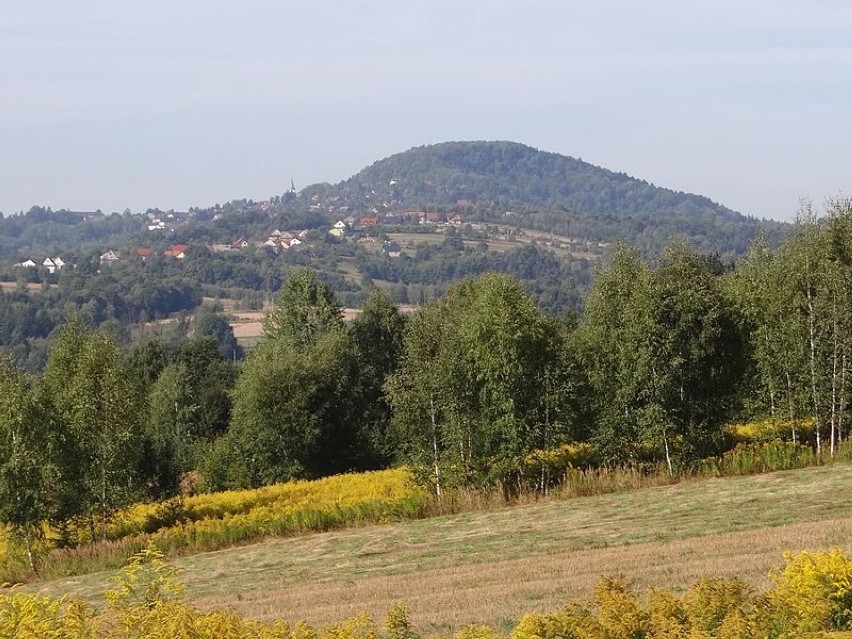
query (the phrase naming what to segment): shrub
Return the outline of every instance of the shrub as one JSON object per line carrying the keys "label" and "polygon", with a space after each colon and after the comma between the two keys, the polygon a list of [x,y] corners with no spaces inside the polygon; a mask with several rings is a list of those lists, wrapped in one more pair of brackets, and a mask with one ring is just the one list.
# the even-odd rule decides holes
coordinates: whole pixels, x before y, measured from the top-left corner
{"label": "shrub", "polygon": [[852,559],[836,548],[828,552],[804,552],[797,555],[785,554],[786,567],[772,571],[769,576],[775,587],[768,595],[777,615],[794,631],[809,632],[831,630],[852,630]]}

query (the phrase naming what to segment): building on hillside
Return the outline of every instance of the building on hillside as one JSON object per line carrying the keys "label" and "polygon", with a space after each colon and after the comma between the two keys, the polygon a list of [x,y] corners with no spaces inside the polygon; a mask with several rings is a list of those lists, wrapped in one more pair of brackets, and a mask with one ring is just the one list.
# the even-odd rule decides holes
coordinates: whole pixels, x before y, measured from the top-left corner
{"label": "building on hillside", "polygon": [[401,256],[402,252],[402,248],[398,242],[394,241],[386,241],[383,245],[382,250],[387,256],[393,258],[397,258]]}
{"label": "building on hillside", "polygon": [[61,270],[65,263],[60,257],[48,257],[42,262],[42,266],[47,269],[50,274],[53,274],[58,271]]}
{"label": "building on hillside", "polygon": [[336,237],[340,238],[344,237],[347,226],[343,220],[338,220],[329,231],[329,235],[330,234]]}
{"label": "building on hillside", "polygon": [[186,253],[188,246],[184,244],[173,244],[162,254],[167,257],[173,257],[177,259],[185,259]]}
{"label": "building on hillside", "polygon": [[118,252],[114,250],[110,249],[105,253],[100,256],[100,263],[102,264],[106,263],[115,262],[119,260],[120,256]]}

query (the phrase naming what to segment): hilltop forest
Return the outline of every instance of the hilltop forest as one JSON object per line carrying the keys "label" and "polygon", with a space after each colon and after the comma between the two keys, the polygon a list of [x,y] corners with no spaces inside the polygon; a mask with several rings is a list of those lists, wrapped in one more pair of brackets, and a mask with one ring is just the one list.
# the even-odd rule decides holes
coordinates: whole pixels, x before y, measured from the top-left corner
{"label": "hilltop forest", "polygon": [[659,468],[676,475],[734,445],[724,426],[735,419],[768,418],[776,435],[834,456],[847,440],[852,352],[852,203],[838,200],[821,220],[806,210],[790,237],[775,249],[760,238],[733,269],[678,239],[651,260],[625,244],[615,248],[594,282],[582,313],[556,317],[541,310],[516,277],[495,273],[462,280],[409,316],[402,315],[381,288],[373,288],[357,318],[346,324],[333,291],[308,268],[296,269],[285,281],[264,324],[264,336],[242,362],[228,356],[215,336],[200,334],[174,345],[155,338],[123,350],[109,328],[90,328],[78,315],[61,325],[41,374],[27,375],[6,357],[0,370],[0,519],[26,539],[39,535],[40,523],[89,517],[93,528],[105,525],[111,512],[132,500],[158,499],[185,492],[259,486],[284,481],[408,463],[421,483],[437,494],[454,487],[498,487],[505,492],[544,491],[560,477],[552,452],[582,450],[581,464]]}

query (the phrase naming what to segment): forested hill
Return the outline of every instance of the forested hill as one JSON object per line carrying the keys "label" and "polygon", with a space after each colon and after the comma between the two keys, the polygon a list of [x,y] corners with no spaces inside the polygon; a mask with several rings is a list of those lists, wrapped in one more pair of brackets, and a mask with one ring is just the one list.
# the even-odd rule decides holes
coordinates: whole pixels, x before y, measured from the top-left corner
{"label": "forested hill", "polygon": [[[223,204],[195,206],[184,212],[149,210],[145,213],[101,214],[34,207],[25,215],[0,216],[0,261],[17,261],[29,257],[90,249],[94,251],[160,242],[229,243],[241,237],[262,242],[273,229],[326,229],[342,218],[360,219],[380,216],[378,230],[412,218],[395,214],[415,211],[437,213],[440,219],[455,213],[464,224],[482,222],[498,226],[543,231],[579,242],[606,243],[624,241],[648,255],[659,253],[674,235],[684,236],[701,251],[732,257],[743,256],[760,230],[776,246],[789,225],[744,216],[703,196],[674,191],[576,159],[511,142],[449,142],[411,149],[378,161],[338,184],[322,183],[276,195],[261,203],[239,198]],[[145,231],[160,221],[168,233]]]}
{"label": "forested hill", "polygon": [[489,219],[599,241],[624,240],[650,250],[658,250],[673,233],[686,236],[702,250],[725,253],[743,253],[760,227],[772,240],[780,237],[784,224],[759,220],[740,214],[703,196],[674,191],[573,158],[511,142],[448,142],[427,146],[417,147],[376,162],[337,186],[318,185],[305,189],[311,195],[319,191],[361,204],[372,200],[379,208],[425,208],[438,206],[470,209],[501,217]]}

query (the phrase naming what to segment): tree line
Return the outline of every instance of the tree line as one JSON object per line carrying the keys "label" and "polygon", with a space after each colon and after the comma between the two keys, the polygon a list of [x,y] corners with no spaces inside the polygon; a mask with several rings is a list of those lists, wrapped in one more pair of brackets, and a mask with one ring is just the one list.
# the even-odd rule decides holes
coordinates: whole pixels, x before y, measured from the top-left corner
{"label": "tree line", "polygon": [[505,491],[545,490],[553,480],[545,463],[530,463],[538,453],[583,441],[594,454],[591,463],[684,471],[732,446],[723,426],[736,418],[770,417],[783,426],[783,436],[810,444],[821,454],[833,455],[848,437],[852,342],[852,203],[836,200],[820,219],[806,206],[792,236],[775,250],[759,239],[742,262],[732,266],[676,240],[651,262],[626,245],[618,247],[598,274],[583,311],[556,317],[541,310],[515,277],[491,273],[461,281],[411,315],[403,315],[381,289],[374,288],[358,316],[347,324],[331,289],[309,269],[296,269],[286,280],[264,325],[264,337],[241,362],[223,347],[222,327],[212,313],[206,329],[177,347],[154,339],[125,351],[106,329],[89,329],[79,317],[65,324],[55,339],[42,374],[25,375],[7,357],[0,367],[0,517],[26,541],[41,533],[40,522],[86,521],[96,539],[113,510],[132,500],[165,498],[186,491],[248,487],[406,463],[421,483],[439,494],[458,486],[497,487]]}

